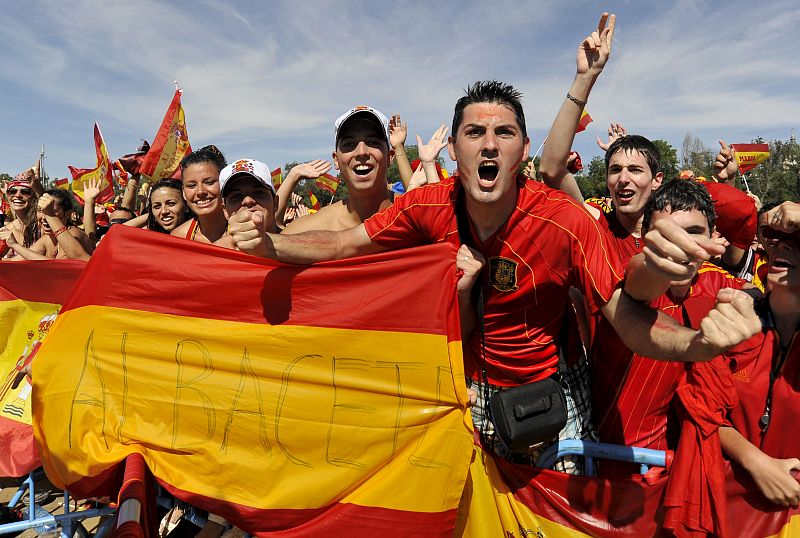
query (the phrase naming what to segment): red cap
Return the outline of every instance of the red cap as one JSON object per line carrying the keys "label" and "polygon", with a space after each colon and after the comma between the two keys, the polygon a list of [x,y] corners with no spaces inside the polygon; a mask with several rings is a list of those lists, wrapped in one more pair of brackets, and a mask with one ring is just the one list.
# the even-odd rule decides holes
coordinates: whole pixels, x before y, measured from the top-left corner
{"label": "red cap", "polygon": [[727,184],[710,182],[703,183],[710,194],[714,204],[717,219],[716,224],[718,232],[733,245],[741,249],[749,248],[755,236],[757,227],[757,211],[753,199],[743,192]]}

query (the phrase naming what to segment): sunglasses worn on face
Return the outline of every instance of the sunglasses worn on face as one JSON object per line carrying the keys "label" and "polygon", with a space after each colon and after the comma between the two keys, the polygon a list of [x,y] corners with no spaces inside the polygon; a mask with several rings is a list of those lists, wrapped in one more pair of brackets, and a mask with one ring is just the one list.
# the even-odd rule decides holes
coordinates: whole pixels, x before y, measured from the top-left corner
{"label": "sunglasses worn on face", "polygon": [[20,195],[18,194],[29,196],[33,195],[32,190],[24,188],[11,188],[7,191],[10,196]]}

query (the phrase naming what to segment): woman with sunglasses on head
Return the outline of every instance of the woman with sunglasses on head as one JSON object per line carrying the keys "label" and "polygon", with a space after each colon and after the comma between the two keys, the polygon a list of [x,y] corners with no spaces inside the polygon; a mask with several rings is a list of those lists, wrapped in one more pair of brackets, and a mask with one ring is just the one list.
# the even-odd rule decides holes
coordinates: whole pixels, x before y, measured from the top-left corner
{"label": "woman with sunglasses on head", "polygon": [[227,164],[223,154],[214,145],[209,145],[191,153],[185,157],[181,163],[183,196],[189,208],[196,217],[171,230],[171,235],[182,237],[195,241],[207,243],[214,243],[226,236],[227,227],[227,219],[224,213],[220,190],[219,176],[221,171]]}
{"label": "woman with sunglasses on head", "polygon": [[0,258],[7,260],[16,260],[23,259],[7,243],[6,236],[10,235],[12,242],[17,243],[29,248],[40,238],[40,231],[36,216],[36,207],[37,197],[29,182],[20,178],[16,178],[7,184],[4,191],[6,199],[11,209],[13,219],[4,228],[0,229]]}
{"label": "woman with sunglasses on head", "polygon": [[730,353],[730,364],[739,402],[730,413],[730,427],[720,427],[720,438],[723,450],[731,459],[747,471],[765,498],[778,505],[797,507],[800,503],[800,484],[794,474],[800,469],[800,434],[796,425],[800,399],[800,258],[800,203],[785,202],[767,213],[759,228],[759,235],[763,238],[768,260],[766,296],[755,305],[763,324],[762,331]]}
{"label": "woman with sunglasses on head", "polygon": [[88,260],[93,249],[92,242],[86,234],[72,223],[70,216],[74,208],[72,195],[67,191],[56,189],[47,190],[37,201],[36,214],[42,236],[29,248],[17,242],[12,234],[0,234],[0,239],[4,240],[20,257],[29,260],[64,259],[63,258]]}

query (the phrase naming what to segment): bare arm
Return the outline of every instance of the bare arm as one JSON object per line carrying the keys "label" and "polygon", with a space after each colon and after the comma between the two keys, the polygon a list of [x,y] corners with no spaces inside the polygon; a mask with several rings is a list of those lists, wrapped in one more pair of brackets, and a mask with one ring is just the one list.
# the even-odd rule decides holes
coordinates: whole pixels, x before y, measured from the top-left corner
{"label": "bare arm", "polygon": [[287,176],[280,185],[277,192],[278,200],[278,206],[276,212],[276,221],[283,224],[285,212],[295,188],[301,179],[316,179],[328,172],[331,168],[331,163],[324,160],[314,160],[307,163],[301,164],[294,167],[287,173]]}
{"label": "bare arm", "polygon": [[299,234],[287,235],[265,233],[263,218],[260,213],[254,213],[243,211],[232,216],[229,220],[229,232],[238,250],[257,256],[266,257],[287,263],[306,264],[352,257],[380,252],[386,249],[371,240],[363,224],[346,230],[336,232],[328,231],[311,231]]}
{"label": "bare arm", "polygon": [[390,139],[392,148],[395,152],[394,158],[397,165],[399,174],[402,182],[405,189],[408,190],[410,180],[413,172],[408,158],[404,146],[407,136],[407,124],[402,121],[399,114],[394,114],[389,121]]}
{"label": "bare arm", "polygon": [[576,59],[577,65],[576,74],[568,93],[571,98],[566,98],[554,121],[545,143],[540,166],[540,172],[545,183],[550,187],[562,190],[578,201],[583,203],[583,197],[573,176],[567,171],[566,164],[572,145],[577,126],[584,108],[579,102],[585,103],[595,82],[602,71],[610,55],[615,25],[615,16],[604,13],[601,17],[596,30],[584,39],[579,47]]}
{"label": "bare arm", "polygon": [[778,505],[797,507],[800,502],[800,485],[791,472],[800,470],[800,462],[797,458],[783,459],[778,459],[770,457],[742,436],[740,432],[731,427],[721,427],[719,431],[722,448],[729,458],[741,465],[751,476],[759,489],[768,500]]}
{"label": "bare arm", "polygon": [[147,224],[149,213],[143,213],[143,214],[133,218],[121,224],[127,226],[141,228],[145,228]]}
{"label": "bare arm", "polygon": [[445,124],[441,124],[441,126],[436,130],[427,144],[423,144],[421,137],[417,136],[418,148],[419,156],[428,184],[438,183],[440,180],[436,166],[436,160],[440,152],[447,144],[447,133],[448,129]]}
{"label": "bare arm", "polygon": [[659,219],[644,236],[646,245],[643,252],[632,257],[626,268],[625,292],[637,300],[649,302],[666,292],[672,281],[681,281],[693,278],[702,263],[712,257],[720,255],[725,251],[725,247],[714,239],[690,234],[670,219]]}
{"label": "bare arm", "polygon": [[760,331],[761,323],[753,308],[752,298],[740,290],[722,289],[717,296],[717,304],[701,322],[701,329],[697,331],[683,327],[671,318],[634,300],[617,289],[602,310],[627,347],[638,354],[660,360],[684,361],[688,362],[709,360]]}
{"label": "bare arm", "polygon": [[55,200],[50,194],[45,194],[37,200],[37,208],[43,213],[47,223],[54,234],[59,246],[67,257],[71,259],[78,259],[87,260],[92,249],[88,244],[89,238],[81,231],[76,229],[72,230],[68,230],[65,222],[59,217],[54,214],[54,208]]}
{"label": "bare arm", "polygon": [[124,192],[121,204],[121,207],[136,210],[136,198],[138,190],[139,179],[139,175],[132,175],[129,179]]}
{"label": "bare arm", "polygon": [[12,230],[8,227],[0,228],[0,241],[5,241],[8,247],[14,250],[22,259],[29,260],[45,260],[50,259],[45,254],[46,250],[44,246],[44,242],[45,238],[41,238],[29,248],[28,248],[17,242]]}
{"label": "bare arm", "polygon": [[84,189],[84,209],[82,221],[83,221],[84,230],[92,241],[97,241],[96,230],[95,200],[99,193],[100,180],[90,180]]}

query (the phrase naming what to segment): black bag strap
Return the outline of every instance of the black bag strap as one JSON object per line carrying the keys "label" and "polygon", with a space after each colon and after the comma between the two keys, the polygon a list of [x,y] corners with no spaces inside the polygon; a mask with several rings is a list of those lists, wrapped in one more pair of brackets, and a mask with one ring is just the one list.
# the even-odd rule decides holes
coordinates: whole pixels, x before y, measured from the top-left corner
{"label": "black bag strap", "polygon": [[[484,296],[483,291],[484,283],[481,276],[472,288],[472,301],[476,308],[477,320],[481,333],[482,377],[482,381],[486,389],[485,405],[488,405],[488,377],[486,371],[485,335],[484,328]],[[461,243],[474,248],[466,207],[464,189],[457,186],[458,190],[455,208],[458,233]],[[567,335],[567,324],[562,322],[558,345],[558,364],[557,369],[561,382],[565,379],[567,368],[564,352]],[[481,274],[485,272],[485,267]]]}

